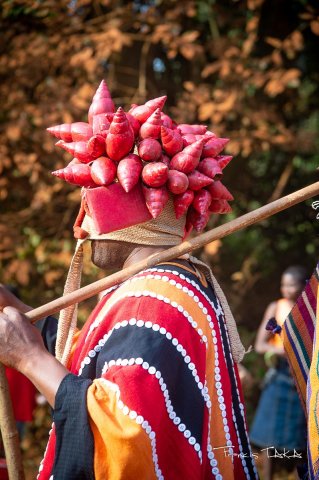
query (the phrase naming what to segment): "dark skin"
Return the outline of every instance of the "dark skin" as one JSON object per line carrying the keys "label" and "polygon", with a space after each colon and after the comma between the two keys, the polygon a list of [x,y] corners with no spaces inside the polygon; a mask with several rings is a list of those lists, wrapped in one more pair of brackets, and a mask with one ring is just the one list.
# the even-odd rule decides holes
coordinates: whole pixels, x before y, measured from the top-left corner
{"label": "dark skin", "polygon": [[[8,366],[13,367],[25,375],[46,398],[50,405],[54,408],[56,393],[61,382],[69,372],[57,359],[46,350],[41,335],[24,314],[33,308],[19,301],[10,291],[0,284],[0,362]],[[150,247],[122,242],[103,240],[92,242],[92,262],[102,269],[124,268],[142,260],[151,255],[161,251],[166,247]]]}

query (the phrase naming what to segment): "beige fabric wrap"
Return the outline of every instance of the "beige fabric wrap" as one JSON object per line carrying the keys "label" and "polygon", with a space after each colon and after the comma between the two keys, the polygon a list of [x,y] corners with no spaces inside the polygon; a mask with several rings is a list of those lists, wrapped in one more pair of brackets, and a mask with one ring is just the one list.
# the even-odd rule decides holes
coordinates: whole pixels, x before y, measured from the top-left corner
{"label": "beige fabric wrap", "polygon": [[[64,290],[64,294],[74,291],[80,287],[83,258],[83,242],[87,240],[112,240],[151,246],[165,246],[170,247],[181,243],[184,234],[185,216],[179,219],[175,217],[172,201],[170,199],[161,215],[156,219],[120,230],[105,234],[98,234],[95,229],[91,218],[87,214],[81,227],[89,233],[88,237],[84,240],[79,240],[77,244],[76,249],[68,274]],[[234,362],[239,363],[245,354],[245,350],[240,339],[235,321],[225,296],[222,290],[214,276],[209,266],[194,257],[190,257],[192,261],[196,266],[205,276],[214,289],[223,309],[231,346]],[[72,340],[76,326],[77,316],[77,305],[73,305],[60,312],[56,346],[56,357],[66,366],[70,353],[72,344]]]}

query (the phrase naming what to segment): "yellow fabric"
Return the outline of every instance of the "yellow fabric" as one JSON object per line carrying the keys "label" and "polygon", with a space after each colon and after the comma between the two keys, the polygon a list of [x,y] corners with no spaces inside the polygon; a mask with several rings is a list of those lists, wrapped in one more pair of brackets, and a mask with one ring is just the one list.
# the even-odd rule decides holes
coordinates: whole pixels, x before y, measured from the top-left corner
{"label": "yellow fabric", "polygon": [[87,406],[90,419],[90,424],[94,438],[94,462],[95,480],[151,480],[156,479],[154,467],[152,460],[152,451],[149,437],[140,425],[123,413],[118,407],[118,400],[116,392],[112,390],[110,382],[98,378],[89,388],[87,394]]}
{"label": "yellow fabric", "polygon": [[[318,369],[319,349],[319,329],[318,326],[315,330],[313,357],[313,361],[311,363],[309,372],[308,383],[311,387],[311,395],[308,395],[308,447],[310,454],[310,458],[314,463],[313,467],[316,473],[318,469],[317,459],[319,458],[319,438],[318,429],[319,407]],[[318,286],[316,317],[318,325],[319,317],[319,288]]]}

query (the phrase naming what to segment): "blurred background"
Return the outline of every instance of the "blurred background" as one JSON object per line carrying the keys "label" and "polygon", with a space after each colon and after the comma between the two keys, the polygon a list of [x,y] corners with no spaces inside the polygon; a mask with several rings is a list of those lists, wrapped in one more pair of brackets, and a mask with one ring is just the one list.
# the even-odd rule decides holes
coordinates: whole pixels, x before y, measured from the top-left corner
{"label": "blurred background", "polygon": [[[38,306],[60,296],[75,244],[72,235],[72,226],[79,207],[79,189],[54,178],[49,172],[64,167],[71,159],[70,155],[54,147],[55,142],[46,131],[46,127],[67,122],[87,120],[87,111],[101,78],[106,80],[116,105],[129,108],[131,103],[142,103],[151,98],[166,94],[168,98],[164,111],[181,123],[204,123],[217,134],[232,139],[225,150],[236,157],[225,171],[224,182],[235,197],[232,214],[210,220],[210,227],[229,220],[318,180],[319,84],[319,10],[317,1],[297,0],[252,0],[114,1],[110,0],[30,1],[2,0],[0,7],[0,96],[0,282],[16,285],[26,303]],[[280,297],[280,275],[287,266],[298,263],[306,267],[310,275],[316,264],[318,243],[318,220],[309,200],[255,226],[209,245],[197,254],[209,262],[225,290],[246,347],[253,343],[265,308],[270,301]],[[44,405],[38,407],[23,443],[25,465],[31,471],[41,458],[50,421]],[[246,392],[248,420],[252,420],[258,399],[260,380],[266,371],[263,357],[253,352],[246,356],[243,363],[254,379]],[[105,275],[92,267],[88,251],[83,284]],[[94,298],[81,306],[80,321],[84,321],[95,302]]]}

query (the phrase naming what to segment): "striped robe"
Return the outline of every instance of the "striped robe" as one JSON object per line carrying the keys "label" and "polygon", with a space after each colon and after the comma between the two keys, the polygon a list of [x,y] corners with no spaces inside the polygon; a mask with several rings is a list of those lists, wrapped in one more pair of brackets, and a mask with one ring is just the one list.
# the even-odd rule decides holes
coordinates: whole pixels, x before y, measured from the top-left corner
{"label": "striped robe", "polygon": [[245,414],[239,376],[231,354],[228,334],[221,305],[203,276],[178,261],[159,265],[139,273],[127,281],[107,291],[80,332],[76,336],[69,365],[70,374],[65,377],[57,391],[53,426],[45,456],[40,468],[39,479],[151,480],[155,479],[182,480],[218,479],[235,480],[258,478],[247,434]]}

